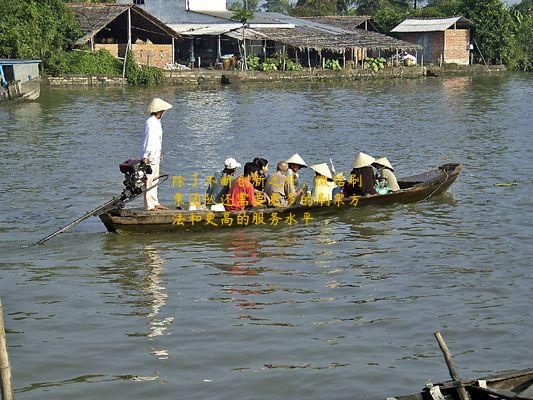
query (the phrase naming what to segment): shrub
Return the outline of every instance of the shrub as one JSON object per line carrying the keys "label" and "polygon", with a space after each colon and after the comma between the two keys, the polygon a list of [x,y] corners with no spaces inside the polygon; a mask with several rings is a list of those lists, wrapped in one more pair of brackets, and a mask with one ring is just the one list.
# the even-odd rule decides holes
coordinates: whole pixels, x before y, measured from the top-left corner
{"label": "shrub", "polygon": [[141,66],[136,63],[133,53],[129,50],[126,59],[126,68],[125,75],[127,79],[129,84],[134,85],[144,85],[148,86],[161,84],[163,81],[163,73],[161,69],[155,67],[149,66]]}
{"label": "shrub", "polygon": [[248,56],[246,60],[247,60],[248,69],[253,70],[260,70],[260,61],[259,57],[253,55],[249,55],[251,56]]}
{"label": "shrub", "polygon": [[364,68],[366,69],[370,69],[376,72],[383,69],[384,68],[386,63],[386,59],[384,58],[374,58],[368,57],[364,59]]}
{"label": "shrub", "polygon": [[120,75],[122,71],[122,62],[109,53],[106,49],[102,49],[96,52],[85,50],[77,50],[61,53],[55,53],[49,60],[48,72],[52,75],[79,74],[115,75]]}
{"label": "shrub", "polygon": [[325,64],[325,69],[334,70],[341,70],[342,68],[338,60],[334,60],[326,59]]}
{"label": "shrub", "polygon": [[293,60],[288,59],[286,60],[286,64],[285,66],[287,71],[298,71],[303,70],[303,67],[298,63],[291,61]]}

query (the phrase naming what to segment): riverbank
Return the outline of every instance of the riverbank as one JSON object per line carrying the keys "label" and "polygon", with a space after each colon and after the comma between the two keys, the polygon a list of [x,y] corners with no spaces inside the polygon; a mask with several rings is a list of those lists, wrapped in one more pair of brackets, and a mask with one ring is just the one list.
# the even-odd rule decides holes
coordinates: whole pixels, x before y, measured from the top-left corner
{"label": "riverbank", "polygon": [[[415,79],[427,76],[471,76],[507,72],[507,68],[502,65],[491,66],[487,67],[483,65],[463,66],[452,64],[441,67],[436,66],[420,67],[396,67],[375,71],[368,69],[344,69],[339,71],[314,69],[298,71],[226,71],[203,69],[197,69],[185,71],[164,71],[164,85],[174,86],[206,84],[219,84],[223,81],[230,84],[243,83],[316,81],[355,80],[408,79]],[[50,86],[119,86],[127,84],[127,80],[119,76],[71,75],[56,77],[45,77],[45,83]]]}
{"label": "riverbank", "polygon": [[501,73],[508,72],[507,66],[502,65],[493,65],[487,66],[479,64],[468,66],[459,65],[455,64],[446,64],[441,67],[435,66],[428,66],[426,71],[428,76],[430,76],[433,74],[445,77],[448,76],[466,76],[485,75],[495,73]]}
{"label": "riverbank", "polygon": [[[425,67],[401,67],[399,68],[386,68],[377,72],[366,69],[345,69],[340,71],[309,69],[298,71],[225,71],[202,69],[183,71],[164,71],[164,82],[168,85],[220,84],[224,75],[226,83],[267,82],[305,81],[326,80],[362,80],[385,79],[413,79],[423,77],[426,72]],[[123,77],[117,76],[71,75],[56,77],[45,77],[45,83],[50,86],[118,86],[128,83]]]}

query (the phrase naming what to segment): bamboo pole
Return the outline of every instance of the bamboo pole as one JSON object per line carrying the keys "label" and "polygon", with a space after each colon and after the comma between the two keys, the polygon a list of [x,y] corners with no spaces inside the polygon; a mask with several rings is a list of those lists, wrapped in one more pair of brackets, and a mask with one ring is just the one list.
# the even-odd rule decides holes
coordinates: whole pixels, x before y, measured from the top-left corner
{"label": "bamboo pole", "polygon": [[126,65],[128,53],[128,48],[126,45],[126,49],[124,59],[122,75],[123,84],[125,84],[125,81]]}
{"label": "bamboo pole", "polygon": [[461,381],[457,370],[451,354],[440,332],[438,331],[434,333],[440,348],[442,352],[450,374],[452,380],[458,383],[457,389],[459,396],[462,400],[470,400],[470,397],[464,386],[464,385]]}
{"label": "bamboo pole", "polygon": [[14,398],[13,390],[12,385],[11,370],[8,356],[7,347],[5,336],[5,329],[4,325],[2,303],[0,298],[0,385],[2,396],[2,400],[13,400]]}
{"label": "bamboo pole", "polygon": [[343,69],[347,68],[346,67],[346,51],[344,48],[343,53]]}

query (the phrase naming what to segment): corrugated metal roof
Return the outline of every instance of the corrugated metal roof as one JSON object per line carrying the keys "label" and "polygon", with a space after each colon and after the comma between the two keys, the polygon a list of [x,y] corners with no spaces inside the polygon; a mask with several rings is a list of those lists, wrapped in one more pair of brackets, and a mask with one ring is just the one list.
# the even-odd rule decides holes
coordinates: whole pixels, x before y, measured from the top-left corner
{"label": "corrugated metal roof", "polygon": [[462,19],[469,22],[469,21],[459,16],[459,17],[442,18],[428,19],[407,19],[402,22],[390,31],[393,32],[398,32],[402,33],[413,32],[426,32],[445,31],[453,25],[458,22]]}
{"label": "corrugated metal roof", "polygon": [[40,63],[43,61],[36,59],[0,59],[0,65],[10,65],[27,64],[31,64]]}
{"label": "corrugated metal roof", "polygon": [[217,35],[221,35],[243,27],[240,23],[222,23],[220,24],[167,24],[167,26],[176,32],[183,35],[194,36]]}

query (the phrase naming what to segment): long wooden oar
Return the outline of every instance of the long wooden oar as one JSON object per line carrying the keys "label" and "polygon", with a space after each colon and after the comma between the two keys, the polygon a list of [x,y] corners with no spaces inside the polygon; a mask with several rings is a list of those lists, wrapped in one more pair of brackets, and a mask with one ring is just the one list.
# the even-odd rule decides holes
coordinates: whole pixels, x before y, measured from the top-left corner
{"label": "long wooden oar", "polygon": [[438,331],[434,333],[440,348],[442,352],[449,371],[451,377],[455,384],[457,384],[457,389],[459,396],[462,400],[471,400],[469,395],[465,388],[465,387],[460,378],[451,354],[440,332]]}

